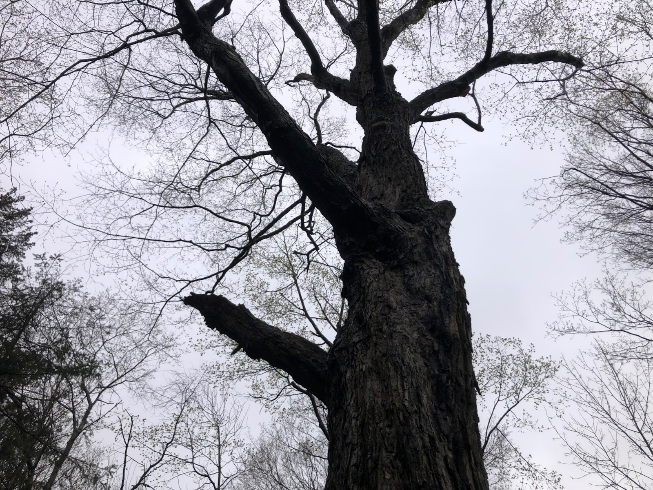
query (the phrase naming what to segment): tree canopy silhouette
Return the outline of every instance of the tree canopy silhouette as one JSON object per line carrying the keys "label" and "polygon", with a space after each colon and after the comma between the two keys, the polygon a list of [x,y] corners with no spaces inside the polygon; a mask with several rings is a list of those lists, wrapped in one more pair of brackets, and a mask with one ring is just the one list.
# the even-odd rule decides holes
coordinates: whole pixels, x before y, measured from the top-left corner
{"label": "tree canopy silhouette", "polygon": [[[425,125],[452,119],[483,131],[477,82],[494,71],[508,71],[519,87],[530,81],[552,81],[556,91],[584,66],[579,57],[564,50],[566,34],[541,27],[554,20],[559,27],[573,17],[573,9],[557,2],[523,1],[518,2],[417,0],[234,3],[229,0],[211,0],[197,8],[190,0],[76,2],[58,1],[36,6],[11,1],[3,7],[8,17],[2,71],[13,94],[0,116],[7,130],[0,143],[5,156],[12,157],[30,146],[55,145],[68,149],[102,124],[111,122],[132,140],[140,140],[158,159],[151,172],[129,172],[110,162],[88,182],[94,193],[84,203],[94,211],[82,219],[85,229],[100,236],[110,263],[139,268],[153,289],[172,280],[184,303],[200,312],[209,327],[231,338],[247,355],[282,370],[328,408],[329,449],[326,489],[486,489],[472,366],[471,326],[463,280],[450,245],[449,228],[456,211],[451,201],[433,199],[415,140],[426,135]],[[320,339],[321,346],[281,325],[272,325],[217,293],[228,274],[246,266],[253,249],[293,229],[304,242],[296,251],[310,265],[324,249],[334,245],[343,271],[340,276],[346,309],[334,339]],[[463,103],[478,114],[472,118],[454,106]],[[353,115],[350,127],[339,115]]]}

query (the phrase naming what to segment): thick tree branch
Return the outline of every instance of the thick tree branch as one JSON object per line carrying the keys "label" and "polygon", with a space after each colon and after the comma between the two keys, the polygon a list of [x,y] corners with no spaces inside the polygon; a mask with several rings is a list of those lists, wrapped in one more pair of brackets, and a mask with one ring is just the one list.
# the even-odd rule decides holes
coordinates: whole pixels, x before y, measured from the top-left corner
{"label": "thick tree branch", "polygon": [[324,69],[320,56],[315,46],[303,27],[296,18],[289,6],[287,0],[279,0],[280,10],[283,19],[291,28],[296,36],[302,44],[311,61],[311,69],[313,73]]}
{"label": "thick tree branch", "polygon": [[478,63],[464,74],[454,80],[448,81],[424,92],[416,97],[410,102],[411,122],[417,122],[422,112],[435,103],[451,98],[468,94],[472,83],[484,75],[496,69],[512,65],[535,64],[547,62],[556,62],[570,65],[580,70],[584,65],[583,60],[568,53],[554,50],[544,52],[523,54],[508,52],[500,52],[486,61],[485,59]]}
{"label": "thick tree branch", "polygon": [[463,121],[469,126],[477,131],[481,132],[485,131],[482,125],[473,121],[467,117],[467,115],[461,112],[452,112],[454,113],[449,113],[435,116],[427,114],[428,115],[422,115],[418,117],[417,121],[422,122],[436,122],[455,118]]}
{"label": "thick tree branch", "polygon": [[232,93],[247,115],[254,121],[265,137],[275,157],[289,172],[303,191],[332,225],[337,233],[344,233],[362,243],[375,242],[382,236],[392,243],[399,232],[398,222],[390,210],[363,200],[345,181],[342,175],[338,175],[325,156],[272,95],[259,78],[252,73],[233,47],[224,41],[217,39],[207,27],[199,20],[190,0],[175,0],[178,18],[184,38],[195,55],[209,64],[219,80]]}
{"label": "thick tree branch", "polygon": [[[200,19],[210,27],[221,18],[222,18],[229,14],[231,9],[232,0],[210,0],[197,10],[197,14]],[[224,12],[219,16],[220,11]]]}
{"label": "thick tree branch", "polygon": [[365,0],[365,19],[367,27],[367,33],[370,55],[370,67],[376,91],[379,94],[387,92],[387,83],[383,63],[383,55],[379,19],[379,9],[378,0]]}
{"label": "thick tree branch", "polygon": [[320,56],[314,44],[300,22],[297,20],[289,6],[287,0],[279,0],[280,12],[284,21],[288,24],[302,44],[311,61],[311,71],[313,78],[305,77],[301,79],[311,82],[318,88],[327,90],[351,105],[356,105],[358,101],[351,90],[349,81],[333,75],[324,67]]}
{"label": "thick tree branch", "polygon": [[334,0],[325,0],[325,3],[329,11],[334,19],[340,27],[342,31],[345,35],[350,36],[350,23],[341,12],[335,4]]}
{"label": "thick tree branch", "polygon": [[432,6],[451,1],[452,0],[418,0],[413,7],[405,11],[381,29],[381,34],[383,51],[384,57],[392,44],[406,29],[422,20]]}
{"label": "thick tree branch", "polygon": [[196,294],[192,294],[183,299],[183,303],[196,309],[203,315],[208,327],[225,335],[239,344],[247,355],[253,359],[263,359],[272,366],[290,374],[296,382],[303,386],[328,406],[326,387],[327,352],[304,338],[272,326],[253,316],[251,312],[242,305],[235,305],[222,296],[207,294]]}
{"label": "thick tree branch", "polygon": [[494,41],[494,16],[492,10],[492,0],[486,0],[486,6],[485,8],[486,12],[487,30],[487,34],[486,51],[482,63],[488,62],[491,58]]}

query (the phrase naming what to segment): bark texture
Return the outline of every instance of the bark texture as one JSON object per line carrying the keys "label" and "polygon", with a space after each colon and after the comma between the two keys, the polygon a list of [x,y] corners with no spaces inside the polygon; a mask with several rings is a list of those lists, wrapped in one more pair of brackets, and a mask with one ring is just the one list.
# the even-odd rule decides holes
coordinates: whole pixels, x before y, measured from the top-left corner
{"label": "bark texture", "polygon": [[321,348],[300,336],[280,330],[256,318],[242,305],[235,305],[222,296],[192,294],[184,299],[184,303],[202,312],[208,327],[218,331],[237,342],[239,347],[252,359],[264,359],[273,366],[291,374],[295,380],[324,402],[327,403],[325,376],[327,355]]}
{"label": "bark texture", "polygon": [[409,142],[409,104],[395,94],[374,95],[371,90],[368,102],[359,108],[359,119],[366,132],[355,184],[363,199],[383,205],[388,211],[386,239],[362,240],[350,232],[357,223],[336,229],[337,244],[345,262],[342,278],[350,313],[328,354],[303,339],[283,332],[254,318],[243,306],[235,306],[222,297],[195,294],[184,301],[201,312],[209,325],[243,345],[245,352],[253,358],[262,358],[291,374],[295,380],[325,402],[329,408],[329,473],[326,490],[354,489],[359,490],[403,489],[486,490],[487,482],[482,460],[471,355],[471,321],[467,312],[464,283],[450,245],[449,229],[456,210],[449,201],[432,202],[427,196],[423,174]]}
{"label": "bark texture", "polygon": [[487,482],[482,461],[471,356],[471,321],[466,309],[464,283],[450,245],[449,227],[456,211],[450,201],[433,202],[428,199],[423,174],[409,141],[408,103],[395,94],[378,97],[370,93],[368,101],[359,107],[359,121],[366,131],[358,183],[364,198],[382,203],[393,210],[402,230],[401,239],[391,243],[377,242],[374,248],[362,247],[345,239],[338,240],[345,263],[342,278],[350,312],[330,351],[328,361],[330,450],[327,489],[487,489]]}
{"label": "bark texture", "polygon": [[327,489],[486,489],[487,485],[482,463],[471,357],[471,326],[466,307],[464,284],[450,247],[448,233],[454,207],[448,203],[441,203],[425,211],[421,220],[414,224],[405,245],[383,259],[365,253],[347,261],[343,279],[350,307],[348,319],[340,330],[328,357],[329,397],[330,467]]}

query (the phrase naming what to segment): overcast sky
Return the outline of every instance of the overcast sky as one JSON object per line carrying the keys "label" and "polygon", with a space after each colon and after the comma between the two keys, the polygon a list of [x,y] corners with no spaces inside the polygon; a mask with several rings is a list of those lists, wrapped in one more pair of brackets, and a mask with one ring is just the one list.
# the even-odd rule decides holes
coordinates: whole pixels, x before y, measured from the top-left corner
{"label": "overcast sky", "polygon": [[[551,295],[569,288],[573,282],[586,278],[591,280],[601,276],[601,267],[594,255],[579,257],[580,247],[560,242],[563,234],[556,220],[533,223],[538,214],[537,208],[528,206],[524,194],[539,179],[557,174],[563,157],[561,150],[539,149],[531,150],[527,144],[513,140],[506,147],[503,135],[508,131],[501,122],[485,123],[485,133],[468,132],[451,154],[457,159],[457,178],[455,185],[461,196],[451,196],[457,208],[452,231],[452,244],[465,279],[474,332],[514,337],[535,345],[538,355],[574,357],[580,346],[587,345],[589,338],[556,340],[547,335],[546,323],[554,321],[558,313]],[[571,467],[556,464],[565,458],[563,448],[552,439],[554,435],[550,432],[544,434],[516,436],[521,448],[533,455],[535,461],[563,473],[566,489],[590,488],[588,480],[573,480],[568,476],[576,474]]]}

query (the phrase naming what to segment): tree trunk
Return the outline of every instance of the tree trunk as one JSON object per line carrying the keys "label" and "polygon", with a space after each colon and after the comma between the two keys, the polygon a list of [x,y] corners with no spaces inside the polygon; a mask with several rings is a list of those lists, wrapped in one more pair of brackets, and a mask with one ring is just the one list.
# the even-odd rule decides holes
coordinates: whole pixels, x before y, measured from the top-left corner
{"label": "tree trunk", "polygon": [[82,388],[86,396],[87,406],[83,413],[79,422],[75,423],[73,414],[73,422],[72,431],[67,440],[58,457],[52,466],[47,482],[43,485],[42,490],[52,490],[64,465],[70,456],[71,452],[79,438],[88,427],[88,420],[96,403],[99,398],[99,394],[95,399],[91,399],[90,394],[84,387],[82,382]]}
{"label": "tree trunk", "polygon": [[[357,47],[357,61],[349,81],[340,79],[331,88],[356,105],[357,119],[365,133],[359,165],[348,162],[344,155],[314,144],[230,46],[217,38],[198,19],[189,0],[176,0],[177,12],[186,41],[197,56],[206,61],[265,136],[277,161],[281,163],[332,226],[343,264],[343,296],[348,300],[348,315],[328,354],[306,339],[263,323],[242,306],[236,306],[222,296],[192,294],[183,301],[201,312],[208,326],[232,338],[253,359],[263,358],[273,366],[282,369],[329,407],[329,467],[326,490],[488,490],[487,478],[483,465],[475,397],[470,318],[466,310],[464,283],[450,246],[449,227],[456,210],[449,201],[430,201],[421,164],[413,150],[409,132],[416,110],[394,90],[394,67],[383,67],[378,41],[366,47],[364,18],[351,22],[352,36]],[[299,28],[285,4],[281,12],[307,46],[306,32]],[[325,70],[313,49],[312,72],[316,77]],[[459,94],[468,84],[466,78],[448,92]],[[366,4],[372,14],[376,14],[373,4]]]}
{"label": "tree trunk", "polygon": [[349,304],[348,318],[339,331],[328,357],[329,434],[329,473],[326,490],[435,489],[488,489],[482,459],[472,362],[471,327],[462,277],[450,245],[449,227],[456,210],[449,201],[434,203],[428,199],[421,169],[410,144],[406,106],[396,99],[388,104],[376,97],[366,106],[374,111],[359,110],[359,121],[366,130],[359,176],[359,186],[364,197],[392,208],[405,220],[403,239],[388,246],[380,242],[372,249],[363,250],[338,236],[339,247],[345,260],[343,293]]}
{"label": "tree trunk", "polygon": [[456,210],[449,201],[433,202],[428,198],[424,176],[410,141],[408,103],[396,94],[373,95],[370,90],[367,102],[358,107],[358,119],[365,131],[362,154],[353,186],[374,212],[383,211],[386,221],[379,225],[380,233],[362,237],[356,222],[334,227],[336,243],[345,262],[342,275],[343,293],[349,304],[348,316],[328,354],[308,340],[269,325],[254,317],[243,305],[237,306],[220,296],[192,294],[183,301],[201,312],[208,326],[234,339],[251,358],[262,359],[285,371],[328,406],[329,466],[326,490],[437,490],[487,490],[488,486],[482,458],[472,362],[471,325],[463,282],[450,245],[449,229]]}
{"label": "tree trunk", "polygon": [[487,489],[487,484],[482,462],[471,355],[471,328],[461,276],[449,244],[448,225],[443,217],[434,217],[406,247],[384,261],[365,256],[347,261],[344,279],[349,308],[349,316],[339,332],[329,355],[329,429],[330,437],[328,490],[357,489]]}

